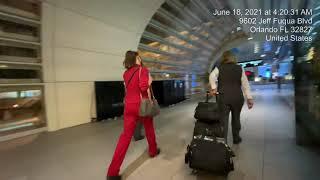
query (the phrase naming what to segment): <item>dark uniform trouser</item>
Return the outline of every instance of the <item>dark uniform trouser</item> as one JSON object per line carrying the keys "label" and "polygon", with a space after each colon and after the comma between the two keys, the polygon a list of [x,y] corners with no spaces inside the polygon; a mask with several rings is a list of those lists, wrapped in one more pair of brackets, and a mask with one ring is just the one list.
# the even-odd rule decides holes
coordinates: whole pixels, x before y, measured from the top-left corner
{"label": "dark uniform trouser", "polygon": [[221,115],[222,120],[221,122],[223,126],[224,132],[224,136],[226,143],[227,141],[228,133],[229,119],[229,115],[231,111],[232,119],[232,130],[233,138],[238,137],[241,129],[240,116],[244,101],[243,99],[238,101],[238,102],[229,103],[225,103],[223,99],[224,98],[219,98],[219,104]]}

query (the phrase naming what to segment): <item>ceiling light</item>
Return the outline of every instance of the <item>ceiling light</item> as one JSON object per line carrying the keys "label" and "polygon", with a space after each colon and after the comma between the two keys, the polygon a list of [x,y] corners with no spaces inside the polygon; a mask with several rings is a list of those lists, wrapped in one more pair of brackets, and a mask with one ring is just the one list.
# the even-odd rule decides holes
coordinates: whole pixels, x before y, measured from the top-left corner
{"label": "ceiling light", "polygon": [[252,40],[253,38],[254,37],[249,37],[248,40]]}
{"label": "ceiling light", "polygon": [[279,45],[275,53],[275,54],[279,54],[280,52],[281,47]]}
{"label": "ceiling light", "polygon": [[18,104],[14,104],[13,107],[14,108],[18,108],[20,106]]}
{"label": "ceiling light", "polygon": [[260,49],[259,43],[256,42],[254,45],[254,52],[255,54],[259,53]]}
{"label": "ceiling light", "polygon": [[259,57],[266,57],[266,54],[263,54]]}
{"label": "ceiling light", "polygon": [[307,60],[312,60],[314,57],[315,52],[314,49],[316,48],[312,47],[311,47],[308,52],[307,56]]}
{"label": "ceiling light", "polygon": [[294,56],[290,56],[289,59],[289,61],[294,61]]}
{"label": "ceiling light", "polygon": [[0,68],[7,68],[9,66],[5,65],[0,65]]}

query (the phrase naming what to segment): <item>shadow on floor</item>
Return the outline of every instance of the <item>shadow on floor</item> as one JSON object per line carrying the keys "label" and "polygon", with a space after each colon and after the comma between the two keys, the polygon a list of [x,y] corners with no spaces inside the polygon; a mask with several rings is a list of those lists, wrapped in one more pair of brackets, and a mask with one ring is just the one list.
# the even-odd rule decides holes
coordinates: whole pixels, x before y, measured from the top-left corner
{"label": "shadow on floor", "polygon": [[320,147],[314,146],[297,146],[304,149],[311,154],[313,154],[317,156],[320,156]]}
{"label": "shadow on floor", "polygon": [[217,175],[206,172],[198,172],[194,175],[196,175],[196,180],[225,180],[232,179],[241,180],[250,179],[254,179],[256,178],[251,178],[245,175],[246,174],[242,172],[236,169],[236,170],[231,172],[226,176],[221,175]]}

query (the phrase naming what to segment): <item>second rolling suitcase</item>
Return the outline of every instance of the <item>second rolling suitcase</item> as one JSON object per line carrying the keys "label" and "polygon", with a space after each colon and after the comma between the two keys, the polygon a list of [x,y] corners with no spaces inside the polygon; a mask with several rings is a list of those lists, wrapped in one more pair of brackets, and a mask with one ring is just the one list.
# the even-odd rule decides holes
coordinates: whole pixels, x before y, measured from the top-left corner
{"label": "second rolling suitcase", "polygon": [[[194,118],[198,120],[199,121],[206,123],[219,123],[220,121],[220,110],[217,102],[209,102],[209,94],[207,91],[206,97],[206,101],[204,102],[199,102],[195,110]],[[217,101],[217,96],[215,96],[216,98]]]}

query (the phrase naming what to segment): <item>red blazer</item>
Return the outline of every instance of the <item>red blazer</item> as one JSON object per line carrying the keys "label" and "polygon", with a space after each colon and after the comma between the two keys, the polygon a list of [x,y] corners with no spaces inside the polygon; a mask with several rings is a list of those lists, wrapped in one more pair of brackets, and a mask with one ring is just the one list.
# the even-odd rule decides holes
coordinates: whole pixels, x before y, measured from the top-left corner
{"label": "red blazer", "polygon": [[[145,67],[138,66],[134,66],[124,72],[123,77],[125,85],[126,91],[125,99],[125,103],[140,103],[141,99],[141,94],[143,98],[148,98],[148,93],[147,91],[149,87],[149,72],[147,68]],[[139,68],[141,68],[140,80],[139,78]],[[133,76],[129,84],[128,86],[128,82],[132,75]],[[133,74],[136,70],[136,72],[134,75]]]}

